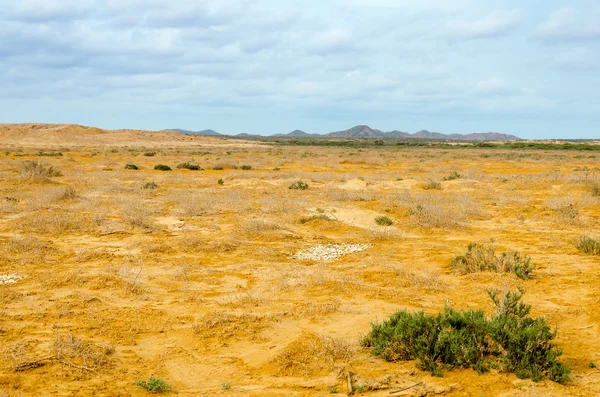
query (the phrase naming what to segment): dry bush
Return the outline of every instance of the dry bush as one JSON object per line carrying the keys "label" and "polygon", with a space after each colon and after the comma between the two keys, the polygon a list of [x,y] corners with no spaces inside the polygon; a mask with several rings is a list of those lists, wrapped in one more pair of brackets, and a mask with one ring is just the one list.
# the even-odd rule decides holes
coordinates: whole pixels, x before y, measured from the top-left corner
{"label": "dry bush", "polygon": [[406,193],[398,196],[398,205],[402,207],[408,208],[408,214],[414,222],[420,226],[442,228],[451,228],[463,226],[470,216],[475,216],[481,214],[480,206],[469,197],[465,195],[454,195],[435,193]]}
{"label": "dry bush", "polygon": [[258,333],[266,327],[268,322],[276,318],[271,315],[233,314],[222,312],[211,312],[196,320],[192,325],[193,332],[197,335],[203,338],[217,338],[220,342],[230,338],[248,337],[252,339],[256,338]]}
{"label": "dry bush", "polygon": [[33,214],[11,221],[12,225],[18,230],[42,234],[60,234],[82,232],[91,232],[95,230],[95,225],[91,215],[79,211],[51,208],[53,209],[40,210]]}
{"label": "dry bush", "polygon": [[28,160],[23,163],[19,172],[20,176],[25,179],[35,181],[44,181],[48,179],[48,178],[62,176],[61,172],[51,166],[47,166],[42,162],[35,160]]}
{"label": "dry bush", "polygon": [[61,336],[57,329],[56,338],[52,348],[52,352],[54,359],[61,363],[66,368],[72,371],[87,373],[94,372],[102,368],[110,366],[113,363],[109,356],[114,352],[114,348],[110,345],[104,344],[92,343],[76,337],[71,334]]}
{"label": "dry bush", "polygon": [[402,238],[401,234],[397,229],[388,227],[377,227],[368,229],[367,234],[369,239],[374,242],[398,241]]}
{"label": "dry bush", "polygon": [[154,229],[154,219],[153,217],[154,213],[138,198],[132,198],[128,197],[126,198],[122,198],[119,203],[120,209],[119,214],[122,220],[128,225],[133,228],[138,227],[146,229]]}
{"label": "dry bush", "polygon": [[315,301],[311,302],[305,302],[297,305],[292,309],[291,314],[294,318],[308,318],[314,321],[319,319],[327,315],[332,314],[338,311],[342,302],[336,299],[326,303],[320,303]]}
{"label": "dry bush", "polygon": [[188,195],[180,192],[174,196],[175,201],[185,217],[194,217],[207,215],[217,213],[220,205],[217,196],[212,192],[193,193]]}
{"label": "dry bush", "polygon": [[554,222],[563,225],[565,224],[573,226],[581,225],[583,222],[580,217],[579,202],[568,197],[554,197],[546,200],[546,208],[552,211],[552,218]]}
{"label": "dry bush", "polygon": [[76,268],[61,272],[51,271],[46,273],[42,279],[42,285],[47,288],[52,289],[75,285],[81,285],[83,281],[81,268]]}
{"label": "dry bush", "polygon": [[257,293],[253,294],[249,292],[241,292],[239,293],[231,293],[217,300],[217,303],[221,306],[225,306],[233,308],[239,308],[251,306],[256,307],[264,305],[268,303],[269,299],[261,293]]}
{"label": "dry bush", "polygon": [[285,348],[282,352],[278,354],[274,361],[278,367],[280,375],[292,376],[296,375],[313,376],[332,372],[338,366],[342,366],[351,363],[356,353],[356,346],[342,339],[323,335],[303,334],[300,338]]}
{"label": "dry bush", "polygon": [[264,219],[253,219],[248,221],[243,225],[242,230],[245,234],[253,236],[254,235],[259,235],[268,232],[278,230],[286,230],[285,226],[279,223],[275,223],[263,220]]}
{"label": "dry bush", "polygon": [[439,292],[446,288],[446,284],[441,280],[439,271],[434,269],[424,269],[417,271],[409,270],[402,266],[398,266],[394,267],[391,267],[395,274],[401,277],[405,282],[405,287],[412,287],[418,290],[423,290],[429,292]]}

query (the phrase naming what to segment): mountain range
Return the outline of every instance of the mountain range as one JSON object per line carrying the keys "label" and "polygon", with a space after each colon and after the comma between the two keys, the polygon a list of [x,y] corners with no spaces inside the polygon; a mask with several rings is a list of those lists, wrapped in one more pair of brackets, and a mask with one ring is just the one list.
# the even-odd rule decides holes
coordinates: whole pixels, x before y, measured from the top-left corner
{"label": "mountain range", "polygon": [[[377,129],[373,129],[366,125],[358,125],[347,130],[331,132],[324,134],[315,134],[307,133],[301,130],[295,130],[286,134],[275,134],[270,136],[275,137],[279,137],[300,138],[304,137],[325,138],[370,138],[374,139],[397,138],[415,138],[445,140],[458,140],[481,141],[492,140],[496,141],[511,140],[519,140],[521,139],[513,135],[494,132],[463,134],[445,134],[437,132],[431,132],[426,130],[422,130],[412,134],[407,132],[396,130],[385,132]],[[210,129],[199,131],[191,131],[179,129],[170,129],[183,134],[197,134],[213,136],[226,136]],[[238,137],[257,137],[260,135],[244,134],[232,135]]]}

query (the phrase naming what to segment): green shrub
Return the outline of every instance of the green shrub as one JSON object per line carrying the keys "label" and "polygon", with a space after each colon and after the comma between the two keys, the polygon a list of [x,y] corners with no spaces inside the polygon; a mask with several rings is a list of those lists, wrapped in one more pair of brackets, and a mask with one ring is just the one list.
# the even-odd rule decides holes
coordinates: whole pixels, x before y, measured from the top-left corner
{"label": "green shrub", "polygon": [[516,251],[506,252],[496,256],[494,244],[479,244],[473,243],[468,246],[468,250],[464,255],[456,256],[451,263],[451,268],[455,271],[461,274],[465,274],[479,272],[498,272],[496,273],[510,272],[515,274],[522,279],[528,279],[532,276],[535,266],[531,264],[531,258],[527,255]]}
{"label": "green shrub", "polygon": [[152,157],[156,155],[156,152],[146,152],[145,151],[144,156],[148,157]]}
{"label": "green shrub", "polygon": [[178,165],[177,166],[178,169],[186,169],[195,171],[200,170],[204,170],[198,165],[192,164],[189,162],[185,162]]}
{"label": "green shrub", "polygon": [[384,226],[390,226],[393,224],[393,220],[390,218],[386,216],[379,216],[375,218],[375,222],[377,225]]}
{"label": "green shrub", "polygon": [[595,239],[588,236],[583,235],[578,238],[576,244],[576,248],[581,252],[590,255],[600,255],[600,241]]}
{"label": "green shrub", "polygon": [[388,361],[403,361],[417,359],[417,368],[430,371],[434,376],[442,376],[442,366],[447,369],[460,368],[472,368],[479,373],[487,372],[491,368],[501,368],[505,371],[512,372],[521,378],[530,378],[536,382],[545,376],[556,382],[563,383],[569,379],[570,369],[556,360],[563,352],[551,343],[557,332],[551,330],[545,319],[528,317],[531,306],[520,302],[524,291],[518,292],[509,292],[501,296],[495,291],[487,292],[496,306],[496,313],[488,318],[483,311],[470,309],[461,312],[447,306],[442,313],[435,315],[426,314],[422,311],[418,312],[399,311],[381,324],[373,324],[370,333],[360,341],[364,347],[370,347],[373,355],[380,356]]}
{"label": "green shrub", "polygon": [[302,181],[298,181],[289,186],[289,189],[296,190],[304,190],[308,189],[309,185]]}
{"label": "green shrub", "polygon": [[423,189],[428,190],[440,190],[442,189],[442,185],[438,182],[432,179],[429,179],[428,182],[423,185],[422,184]]}
{"label": "green shrub", "polygon": [[165,171],[170,171],[172,170],[170,166],[162,164],[158,164],[154,166],[154,170]]}
{"label": "green shrub", "polygon": [[224,185],[224,180],[221,178],[219,178],[218,181],[217,181],[219,185]]}
{"label": "green shrub", "polygon": [[221,385],[221,389],[226,390],[232,389],[231,388],[231,384],[230,382],[226,382]]}
{"label": "green shrub", "polygon": [[152,182],[146,182],[142,187],[142,189],[157,189],[159,187],[156,183]]}
{"label": "green shrub", "polygon": [[133,164],[126,164],[124,168],[130,170],[137,170],[140,168],[137,165]]}
{"label": "green shrub", "polygon": [[137,380],[135,383],[136,386],[142,387],[151,392],[160,393],[170,391],[172,388],[162,379],[151,376],[147,381],[141,380]]}
{"label": "green shrub", "polygon": [[458,179],[462,176],[454,170],[451,174],[443,178],[445,182],[446,181]]}
{"label": "green shrub", "polygon": [[252,166],[250,165],[242,165],[240,168],[243,170],[251,170],[252,168]]}
{"label": "green shrub", "polygon": [[280,171],[280,168],[279,167],[275,167],[274,169],[273,167],[273,171]]}

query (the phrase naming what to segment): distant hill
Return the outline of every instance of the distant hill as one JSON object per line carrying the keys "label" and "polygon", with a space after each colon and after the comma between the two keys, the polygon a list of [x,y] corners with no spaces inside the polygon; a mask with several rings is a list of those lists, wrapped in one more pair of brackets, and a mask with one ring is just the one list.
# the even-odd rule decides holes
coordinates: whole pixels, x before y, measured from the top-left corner
{"label": "distant hill", "polygon": [[223,135],[211,129],[204,130],[200,131],[192,131],[180,129],[170,129],[167,131],[173,131],[181,133],[187,135],[200,135],[215,136],[219,136]]}
{"label": "distant hill", "polygon": [[426,139],[449,140],[519,140],[521,139],[513,135],[492,132],[484,133],[458,134],[446,134],[424,130],[419,131],[413,134],[396,130],[385,132],[377,129],[373,129],[365,125],[359,125],[347,130],[332,132],[323,135],[324,137],[341,138],[419,138]]}
{"label": "distant hill", "polygon": [[[443,140],[496,141],[519,140],[521,139],[513,135],[495,132],[460,134],[446,134],[424,130],[419,131],[413,134],[397,130],[385,132],[378,129],[374,129],[366,125],[358,125],[347,130],[331,132],[324,134],[315,134],[307,133],[301,130],[295,130],[286,134],[274,134],[273,137],[292,138],[312,137],[335,138],[370,138],[374,139],[397,138],[414,138]],[[225,136],[211,129],[199,131],[191,131],[179,129],[172,129],[168,131],[175,131],[183,134],[192,135]],[[260,137],[260,135],[242,133],[234,136],[247,138],[256,137]]]}
{"label": "distant hill", "polygon": [[282,137],[317,137],[322,135],[320,134],[315,134],[307,133],[301,130],[295,130],[287,134],[276,134],[271,136]]}

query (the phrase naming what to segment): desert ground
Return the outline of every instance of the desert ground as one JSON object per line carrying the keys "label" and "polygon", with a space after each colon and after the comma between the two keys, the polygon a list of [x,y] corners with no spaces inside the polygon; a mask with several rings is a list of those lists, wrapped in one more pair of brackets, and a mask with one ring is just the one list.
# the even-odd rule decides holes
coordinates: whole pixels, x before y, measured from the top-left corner
{"label": "desert ground", "polygon": [[[600,152],[474,149],[299,147],[160,132],[112,131],[68,125],[0,125],[0,396],[144,396],[150,393],[134,382],[154,376],[167,382],[178,396],[324,396],[349,394],[371,396],[600,396],[600,351],[600,256],[584,255],[574,245],[580,235],[597,236],[600,219],[600,200],[593,187],[600,182]],[[446,307],[495,310],[486,290],[525,288],[524,301],[532,305],[532,315],[545,317],[558,332],[554,343],[565,352],[559,360],[571,368],[571,379],[564,385],[546,379],[536,382],[496,370],[479,375],[472,369],[445,370],[442,378],[416,368],[414,361],[386,362],[358,342],[378,322],[403,309],[438,313]],[[498,251],[527,252],[536,268],[532,278],[523,280],[511,273],[482,272],[462,275],[449,268],[453,258],[466,252],[469,243],[493,243]],[[202,171],[176,168],[185,162],[202,167]],[[375,217],[388,216],[392,225],[377,225]],[[304,191],[288,188],[300,180],[309,186]],[[157,164],[169,165],[173,171],[153,170]],[[124,169],[128,163],[139,169]]]}

